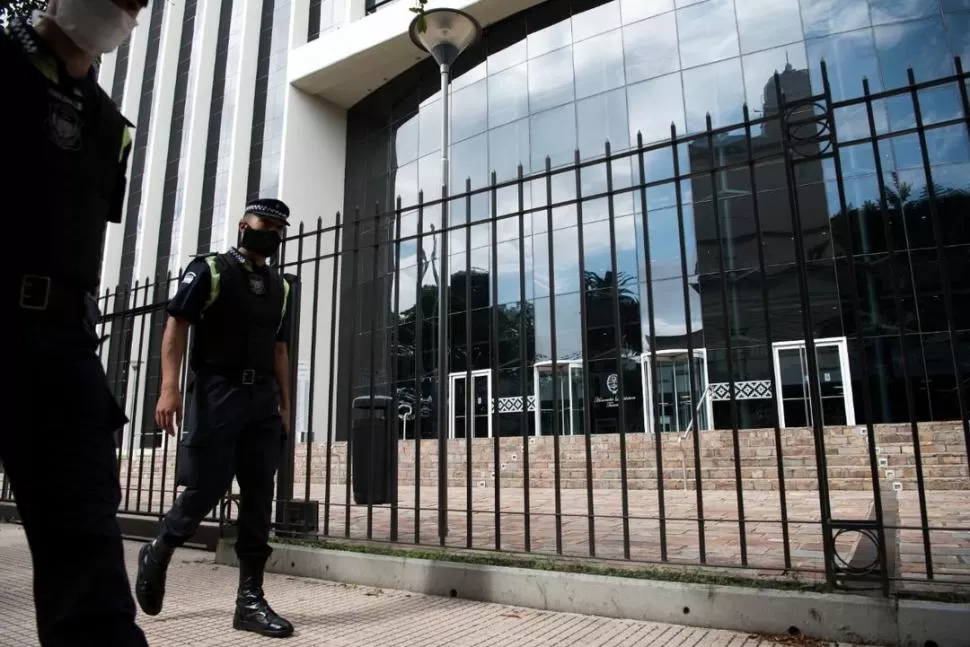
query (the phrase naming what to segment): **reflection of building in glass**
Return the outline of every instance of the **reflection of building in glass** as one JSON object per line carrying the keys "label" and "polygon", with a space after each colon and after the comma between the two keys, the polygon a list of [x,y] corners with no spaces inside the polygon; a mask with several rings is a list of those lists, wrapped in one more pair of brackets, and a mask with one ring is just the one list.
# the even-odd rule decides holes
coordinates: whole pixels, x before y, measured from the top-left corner
{"label": "reflection of building in glass", "polygon": [[[473,405],[501,411],[488,428],[480,408],[467,417],[459,396],[452,399],[456,435],[474,422],[476,433],[550,433],[554,423],[565,433],[601,432],[619,429],[620,401],[627,430],[729,427],[726,304],[740,427],[771,426],[780,407],[787,427],[806,422],[802,309],[795,273],[792,223],[777,119],[753,128],[754,184],[750,180],[743,130],[718,134],[711,147],[702,134],[708,112],[716,129],[740,123],[745,101],[756,119],[777,115],[775,70],[788,100],[822,94],[820,63],[825,59],[835,100],[860,96],[864,76],[875,93],[901,87],[911,66],[918,81],[952,74],[954,54],[969,59],[970,14],[960,2],[922,0],[895,11],[886,0],[546,0],[522,12],[505,0],[475,0],[463,6],[487,20],[484,40],[458,60],[452,90],[452,191],[515,178],[519,163],[526,175],[570,164],[577,148],[583,161],[602,159],[606,140],[616,152],[671,138],[671,130],[697,136],[678,150],[681,174],[700,174],[680,183],[684,258],[669,148],[645,155],[646,206],[631,187],[640,170],[627,160],[612,164],[613,204],[605,198],[607,170],[601,161],[582,170],[580,220],[573,176],[527,183],[521,198],[527,218],[520,224],[515,186],[451,204],[451,224],[477,223],[450,234],[448,270],[453,348],[445,376],[455,394],[473,392]],[[301,318],[300,375],[314,374],[313,394],[329,392],[330,308],[338,309],[336,396],[338,438],[344,438],[348,397],[392,389],[420,404],[417,428],[433,436],[438,281],[442,274],[440,209],[411,207],[441,195],[439,71],[406,43],[407,21],[387,20],[395,4],[352,1],[221,0],[217,2],[156,3],[130,43],[104,58],[101,82],[136,123],[125,224],[106,237],[105,288],[182,267],[192,254],[232,243],[236,219],[249,194],[278,192],[311,231],[344,215],[343,255],[336,304],[330,297],[333,262],[321,262],[317,330],[309,313]],[[911,385],[920,421],[958,418],[952,356],[970,373],[970,309],[958,307],[952,336],[947,327],[925,175],[910,100],[898,97],[875,105],[882,171],[889,188],[888,217],[882,215],[870,143],[843,147],[841,178],[830,159],[796,163],[814,335],[832,342],[819,350],[827,420],[863,421],[861,393],[871,392],[874,421],[907,421],[906,384]],[[945,258],[956,304],[968,292],[970,145],[964,123],[926,132],[939,218],[945,229]],[[161,320],[151,327],[113,330],[106,362],[114,389],[138,415],[154,408]],[[963,115],[960,93],[941,87],[920,93],[928,124]],[[865,110],[838,110],[836,127],[843,142],[869,135]],[[864,343],[858,341],[845,254],[854,252]],[[316,396],[300,418],[326,429],[330,397]],[[724,302],[712,197],[716,188],[728,297]],[[401,218],[373,217],[401,196]],[[752,193],[756,197],[765,269],[761,272]],[[864,351],[874,378],[864,385],[858,365]],[[548,189],[555,203],[550,237],[545,201]],[[158,442],[151,420],[132,424]],[[732,168],[709,178],[710,161]],[[840,214],[837,188],[841,182],[848,208]],[[307,237],[302,251],[309,258],[315,241]],[[390,244],[400,226],[400,250]],[[767,327],[762,288],[769,298]],[[311,393],[305,377],[297,392]]]}
{"label": "reflection of building in glass", "polygon": [[[445,377],[451,386],[450,432],[460,438],[468,427],[467,384],[470,375],[475,435],[538,433],[584,433],[587,413],[594,434],[618,430],[621,407],[626,431],[732,427],[727,347],[730,346],[739,427],[797,426],[810,424],[805,337],[774,73],[788,102],[822,94],[819,61],[826,58],[836,99],[860,95],[863,75],[877,88],[900,85],[898,66],[915,65],[926,75],[949,73],[926,65],[916,53],[926,47],[948,50],[947,40],[932,37],[933,18],[899,28],[913,34],[889,48],[881,25],[838,34],[836,20],[813,8],[768,14],[728,0],[711,0],[668,12],[631,2],[549,1],[489,27],[483,44],[459,60],[453,92],[452,191],[486,187],[493,168],[500,182],[513,179],[519,162],[527,174],[570,162],[577,147],[585,160],[601,156],[607,139],[617,151],[635,145],[638,130],[648,143],[669,137],[671,121],[679,131],[698,135],[680,148],[681,202],[686,258],[681,258],[677,203],[669,148],[647,154],[646,216],[638,193],[629,190],[639,168],[628,160],[613,163],[613,204],[604,197],[583,200],[581,220],[575,203],[553,209],[551,237],[546,203],[576,199],[574,176],[526,184],[521,240],[516,187],[496,191],[494,214],[514,214],[491,229],[492,202],[487,192],[451,205],[451,224],[483,222],[450,235],[451,352]],[[805,249],[810,309],[825,424],[852,424],[862,417],[861,392],[870,389],[876,422],[905,420],[904,379],[912,380],[924,421],[957,417],[948,347],[924,308],[939,308],[939,276],[920,261],[932,259],[911,153],[900,139],[882,164],[910,193],[890,205],[897,250],[897,288],[904,292],[909,376],[902,375],[885,245],[869,151],[847,146],[841,153],[848,214],[840,214],[834,166],[817,144],[800,144],[793,172]],[[346,208],[401,199],[404,207],[437,197],[440,104],[434,67],[424,61],[364,98],[349,111]],[[355,299],[358,322],[379,319],[375,382],[385,389],[394,365],[399,396],[412,402],[418,389],[425,415],[418,426],[426,437],[435,435],[436,321],[440,211],[423,209],[420,245],[417,210],[402,213],[398,346],[392,347],[395,281],[373,278],[370,250],[359,253],[357,285],[344,273],[344,294],[384,294],[383,300]],[[858,343],[847,281],[847,253],[854,253],[864,316],[864,349]],[[355,357],[354,393],[368,390],[369,332],[351,350],[344,335],[342,355]],[[740,123],[745,100],[760,123],[751,130],[752,170],[744,128],[703,136],[705,114],[710,112],[715,129]],[[967,230],[953,230],[956,291],[967,291]],[[866,114],[846,112],[836,119],[841,142],[867,135]],[[949,224],[967,198],[965,177],[943,193],[941,219]],[[966,133],[953,130],[960,150],[941,162],[942,177],[958,178],[957,164],[970,162]],[[579,187],[585,197],[607,190],[603,163],[584,168]],[[392,224],[386,225],[376,276],[395,276]],[[879,106],[878,124],[908,117],[899,105]],[[867,352],[873,380],[863,385],[858,368],[859,353]],[[809,103],[787,114],[792,122],[810,120],[815,110]],[[372,246],[374,227],[364,212],[359,241]],[[715,20],[728,34],[713,47],[706,25]],[[340,398],[348,398],[349,365],[341,363]],[[953,340],[963,362],[969,362],[966,335]],[[471,312],[466,311],[467,266],[473,268]],[[852,250],[844,231],[848,221],[867,224],[854,233]],[[416,371],[415,329],[420,328],[421,371]],[[646,273],[645,232],[650,237],[650,283]],[[907,42],[913,46],[912,61],[899,55]],[[551,328],[555,305],[555,370]],[[492,422],[488,401],[499,411]]]}

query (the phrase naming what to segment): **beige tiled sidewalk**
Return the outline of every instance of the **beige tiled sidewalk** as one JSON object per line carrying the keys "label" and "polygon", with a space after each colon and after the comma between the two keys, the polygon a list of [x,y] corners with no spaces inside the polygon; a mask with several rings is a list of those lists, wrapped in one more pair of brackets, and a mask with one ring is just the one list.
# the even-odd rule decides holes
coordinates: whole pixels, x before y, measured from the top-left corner
{"label": "beige tiled sidewalk", "polygon": [[[453,599],[429,597],[396,591],[376,590],[269,574],[265,585],[272,605],[297,625],[298,634],[282,644],[291,646],[366,647],[478,647],[557,646],[607,647],[660,646],[749,647],[788,644],[745,634],[668,625],[545,612]],[[165,610],[158,618],[138,617],[152,647],[204,647],[278,644],[271,640],[231,630],[231,611],[237,570],[213,564],[212,554],[185,549],[176,554],[170,573]],[[2,647],[25,647],[37,644],[32,605],[30,556],[20,527],[0,524],[0,636]],[[129,573],[133,574],[138,543],[126,543]]]}

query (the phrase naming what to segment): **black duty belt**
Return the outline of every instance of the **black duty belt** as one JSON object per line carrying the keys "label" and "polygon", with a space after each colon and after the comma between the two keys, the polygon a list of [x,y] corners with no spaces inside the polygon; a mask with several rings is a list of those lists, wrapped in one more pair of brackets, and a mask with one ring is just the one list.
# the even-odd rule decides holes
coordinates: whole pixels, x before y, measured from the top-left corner
{"label": "black duty belt", "polygon": [[21,315],[47,320],[82,321],[86,315],[86,303],[87,293],[78,287],[57,281],[48,276],[26,274],[21,277],[17,294],[18,309]]}
{"label": "black duty belt", "polygon": [[201,375],[214,375],[223,377],[232,382],[246,386],[255,385],[259,385],[267,383],[274,378],[273,372],[253,369],[249,369],[218,367],[207,366],[198,370],[197,373]]}

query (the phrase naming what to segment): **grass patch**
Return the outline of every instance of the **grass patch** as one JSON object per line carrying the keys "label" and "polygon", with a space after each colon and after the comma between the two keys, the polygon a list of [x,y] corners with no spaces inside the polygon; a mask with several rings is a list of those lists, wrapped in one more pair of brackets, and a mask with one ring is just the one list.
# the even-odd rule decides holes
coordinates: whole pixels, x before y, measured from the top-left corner
{"label": "grass patch", "polygon": [[621,567],[556,558],[547,558],[506,553],[472,553],[421,548],[404,548],[319,539],[301,539],[277,537],[272,540],[278,544],[365,554],[484,566],[521,568],[548,572],[577,573],[641,580],[720,586],[735,586],[749,588],[812,592],[824,592],[829,589],[823,584],[802,581],[792,576],[755,578],[730,575],[708,569],[677,566],[667,568],[630,566]]}

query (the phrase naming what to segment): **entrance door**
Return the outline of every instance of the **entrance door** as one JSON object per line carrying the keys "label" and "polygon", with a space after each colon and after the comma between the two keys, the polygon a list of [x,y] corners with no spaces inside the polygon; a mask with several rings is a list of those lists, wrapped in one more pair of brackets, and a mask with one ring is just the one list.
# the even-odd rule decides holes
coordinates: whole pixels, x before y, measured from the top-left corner
{"label": "entrance door", "polygon": [[[774,343],[776,381],[779,386],[777,401],[781,427],[809,427],[814,425],[810,402],[810,384],[806,345],[804,341]],[[854,408],[846,340],[842,338],[816,340],[815,344],[818,369],[818,384],[821,397],[823,425],[850,426],[855,424]]]}
{"label": "entrance door", "polygon": [[[570,360],[556,363],[554,375],[552,361],[534,364],[535,406],[535,421],[536,435],[552,435],[554,415],[558,420],[558,430],[561,435],[580,435],[584,433],[584,421],[585,393],[583,381],[583,366],[581,361]],[[559,411],[554,410],[554,393],[558,390]]]}
{"label": "entrance door", "polygon": [[466,372],[451,373],[450,378],[450,392],[449,403],[450,419],[449,438],[465,438],[470,431],[473,438],[488,438],[492,436],[492,422],[491,409],[492,395],[491,370],[472,371],[471,377],[473,386],[470,393],[472,400],[469,410],[469,390],[466,385],[468,377]]}
{"label": "entrance door", "polygon": [[[683,432],[696,428],[700,430],[709,430],[712,417],[712,404],[708,395],[706,350],[696,349],[693,355],[694,383],[694,395],[698,399],[693,402],[690,381],[690,354],[686,349],[658,351],[652,356],[656,363],[657,385],[657,403],[659,410],[659,432]],[[653,434],[656,421],[653,404],[654,392],[652,385],[651,356],[645,353],[641,360],[642,382],[645,386],[644,409],[644,430]]]}

